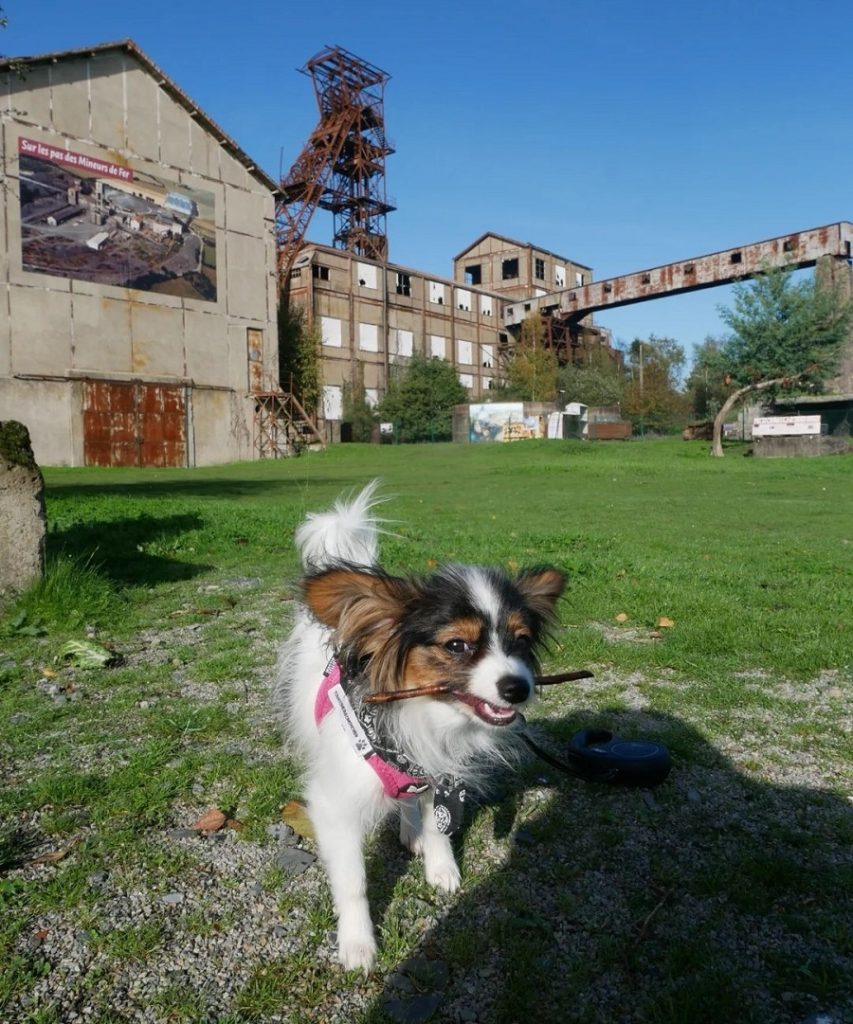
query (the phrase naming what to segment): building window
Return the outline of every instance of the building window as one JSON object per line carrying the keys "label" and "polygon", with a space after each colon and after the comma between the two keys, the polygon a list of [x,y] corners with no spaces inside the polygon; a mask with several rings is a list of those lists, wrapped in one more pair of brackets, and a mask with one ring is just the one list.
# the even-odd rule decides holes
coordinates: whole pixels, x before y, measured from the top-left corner
{"label": "building window", "polygon": [[438,282],[430,281],[429,283],[430,303],[443,304],[444,302],[444,286]]}
{"label": "building window", "polygon": [[555,266],[554,270],[555,274],[555,286],[559,288],[565,287],[566,275],[566,271],[565,266]]}
{"label": "building window", "polygon": [[315,280],[328,281],[330,278],[330,272],[328,267],[322,266],[315,263],[312,267],[312,275]]}
{"label": "building window", "polygon": [[582,287],[584,283],[583,274],[579,272],[575,272],[575,287]]}
{"label": "building window", "polygon": [[302,272],[301,268],[297,268],[290,271],[290,280],[298,280],[302,277]]}
{"label": "building window", "polygon": [[400,272],[396,272],[396,292],[398,295],[411,296],[411,280],[410,275]]}
{"label": "building window", "polygon": [[359,349],[371,352],[378,352],[378,326],[375,324],[359,323]]}
{"label": "building window", "polygon": [[320,316],[322,345],[341,348],[342,344],[341,320],[334,317]]}
{"label": "building window", "polygon": [[506,259],[502,261],[502,280],[508,280],[518,278],[519,272],[519,262],[518,258],[513,258],[511,259]]}
{"label": "building window", "polygon": [[481,365],[485,368],[492,368],[494,363],[494,348],[492,344],[481,344]]}
{"label": "building window", "polygon": [[474,386],[474,379],[471,374],[463,373],[459,373],[458,376],[460,383],[467,389],[472,390]]}
{"label": "building window", "polygon": [[730,259],[731,264],[738,264],[742,263],[742,252],[732,252]]}
{"label": "building window", "polygon": [[458,309],[465,311],[470,311],[471,307],[471,294],[469,291],[456,288],[456,300]]}
{"label": "building window", "polygon": [[397,329],[391,336],[392,344],[396,346],[393,350],[395,354],[401,357],[411,357],[413,354],[413,345],[414,335],[412,331],[401,329]]}
{"label": "building window", "polygon": [[430,335],[430,353],[431,357],[445,359],[446,357],[446,339],[442,336]]}
{"label": "building window", "polygon": [[482,282],[482,269],[480,264],[465,267],[464,278],[466,284],[475,285],[480,285]]}
{"label": "building window", "polygon": [[323,391],[323,410],[324,418],[328,420],[340,420],[342,417],[342,390],[340,386],[334,385],[325,385]]}
{"label": "building window", "polygon": [[545,280],[545,259],[535,258],[534,265],[534,275],[537,280]]}
{"label": "building window", "polygon": [[357,266],[358,282],[360,287],[364,287],[372,289],[376,289],[377,285],[377,268],[373,265],[359,262]]}
{"label": "building window", "polygon": [[473,354],[473,346],[472,342],[460,339],[456,339],[457,363],[464,365],[472,365],[474,361]]}
{"label": "building window", "polygon": [[480,297],[480,309],[481,315],[491,317],[493,314],[492,296],[482,295]]}

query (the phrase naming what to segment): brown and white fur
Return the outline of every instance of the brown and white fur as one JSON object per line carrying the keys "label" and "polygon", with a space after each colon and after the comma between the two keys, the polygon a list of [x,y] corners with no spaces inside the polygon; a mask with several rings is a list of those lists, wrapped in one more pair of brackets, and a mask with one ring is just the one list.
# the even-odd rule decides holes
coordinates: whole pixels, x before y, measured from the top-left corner
{"label": "brown and white fur", "polygon": [[305,799],[330,884],[338,921],[339,957],[345,968],[371,970],[377,948],[367,900],[363,836],[393,810],[400,814],[400,841],[423,859],[426,880],[448,893],[460,886],[460,876],[449,838],[437,830],[432,813],[432,793],[396,800],[387,796],[377,775],[352,746],[334,716],[315,722],[315,698],[332,653],[360,666],[355,698],[439,683],[449,685],[450,692],[437,697],[416,697],[381,705],[382,729],[432,780],[455,775],[474,787],[482,774],[517,748],[518,713],[534,697],[535,654],[566,581],[561,571],[549,567],[525,571],[512,579],[496,569],[447,564],[426,577],[395,577],[384,572],[376,563],[380,523],[375,514],[374,483],[350,501],[339,501],[330,512],[309,515],[295,533],[303,564],[302,597],[293,631],[282,649],[273,698],[287,736],[306,764]]}

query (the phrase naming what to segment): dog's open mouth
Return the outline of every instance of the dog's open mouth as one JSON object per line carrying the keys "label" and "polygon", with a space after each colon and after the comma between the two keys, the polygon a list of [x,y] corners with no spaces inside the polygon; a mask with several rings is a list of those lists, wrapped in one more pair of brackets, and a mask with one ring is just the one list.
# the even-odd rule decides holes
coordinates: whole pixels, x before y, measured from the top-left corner
{"label": "dog's open mouth", "polygon": [[487,724],[494,726],[505,726],[514,721],[518,713],[511,707],[498,706],[474,695],[454,690],[453,697],[469,706],[478,717]]}

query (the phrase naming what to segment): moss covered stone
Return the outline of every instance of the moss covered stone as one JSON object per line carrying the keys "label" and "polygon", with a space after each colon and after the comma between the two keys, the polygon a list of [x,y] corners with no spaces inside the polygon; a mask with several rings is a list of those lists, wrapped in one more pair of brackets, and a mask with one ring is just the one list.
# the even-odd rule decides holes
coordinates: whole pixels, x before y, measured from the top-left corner
{"label": "moss covered stone", "polygon": [[9,464],[34,469],[36,465],[29,434],[26,426],[17,421],[0,421],[0,458]]}

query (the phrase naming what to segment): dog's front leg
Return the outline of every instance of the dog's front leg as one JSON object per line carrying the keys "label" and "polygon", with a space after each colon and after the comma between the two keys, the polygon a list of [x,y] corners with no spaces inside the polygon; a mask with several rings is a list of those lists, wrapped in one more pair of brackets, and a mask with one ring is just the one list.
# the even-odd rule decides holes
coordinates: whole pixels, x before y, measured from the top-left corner
{"label": "dog's front leg", "polygon": [[447,892],[454,892],[459,886],[461,878],[449,837],[437,830],[433,810],[433,792],[429,789],[416,800],[404,800],[401,806],[400,841],[415,854],[423,856],[425,878],[431,885]]}
{"label": "dog's front leg", "polygon": [[366,892],[366,875],[363,851],[364,824],[357,806],[323,796],[322,788],[309,786],[307,797],[308,811],[314,827],[320,855],[327,871],[338,923],[338,954],[341,962],[347,970],[361,969],[368,974],[375,963],[376,945]]}

